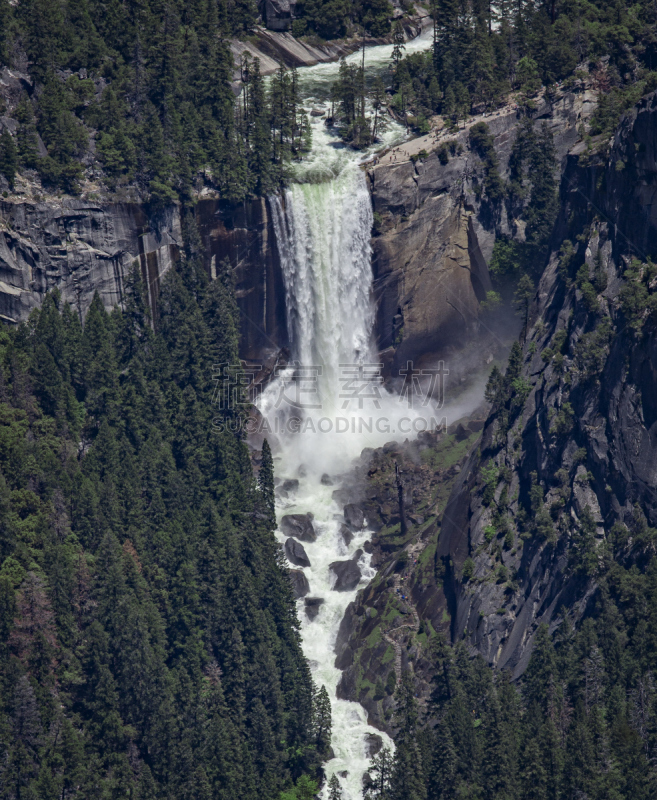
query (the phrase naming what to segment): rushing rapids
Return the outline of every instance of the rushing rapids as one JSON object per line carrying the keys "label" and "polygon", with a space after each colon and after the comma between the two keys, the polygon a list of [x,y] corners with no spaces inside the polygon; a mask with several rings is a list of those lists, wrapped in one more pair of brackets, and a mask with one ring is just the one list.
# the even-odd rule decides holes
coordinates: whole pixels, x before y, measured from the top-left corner
{"label": "rushing rapids", "polygon": [[[282,197],[271,197],[270,203],[285,283],[288,325],[294,360],[302,367],[294,376],[294,368],[268,387],[260,401],[260,409],[270,422],[294,415],[298,424],[275,442],[277,477],[300,482],[295,490],[281,492],[277,504],[278,516],[312,513],[317,540],[303,543],[310,565],[303,569],[310,588],[308,597],[323,600],[312,620],[306,613],[303,599],[298,602],[303,646],[317,685],[325,685],[332,699],[334,757],[326,765],[327,778],[337,773],[346,800],[362,798],[362,777],[369,764],[367,744],[369,734],[377,734],[392,748],[390,738],[368,726],[365,711],[359,704],[337,699],[336,690],[341,673],[334,665],[334,643],[346,607],[375,574],[362,547],[370,535],[365,525],[347,546],[341,534],[343,506],[333,498],[354,458],[366,447],[377,447],[390,440],[409,436],[398,431],[400,418],[410,411],[376,382],[376,353],[372,338],[373,321],[371,251],[372,207],[361,162],[372,153],[358,153],[344,146],[318,116],[313,118],[313,146],[310,155],[295,167],[295,182]],[[310,108],[328,109],[330,86],[337,79],[338,64],[326,64],[300,70],[299,81],[303,102]],[[329,564],[356,558],[361,575],[359,585],[347,591],[335,591],[336,577]],[[368,48],[364,60],[367,77],[388,70],[392,46]],[[388,146],[404,139],[404,129],[390,120],[382,136]],[[407,52],[427,48],[432,41],[428,32],[406,46]],[[365,375],[367,400],[354,393],[354,377]],[[300,395],[288,390],[296,377]],[[350,56],[355,61],[362,58],[362,52]],[[287,537],[279,530],[279,539],[283,544]]]}

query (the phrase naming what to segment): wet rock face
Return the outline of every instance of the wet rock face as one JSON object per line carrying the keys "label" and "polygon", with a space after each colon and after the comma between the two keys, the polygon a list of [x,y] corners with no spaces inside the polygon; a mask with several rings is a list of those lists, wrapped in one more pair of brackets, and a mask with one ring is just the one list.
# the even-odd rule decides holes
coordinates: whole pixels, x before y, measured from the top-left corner
{"label": "wet rock face", "polygon": [[303,546],[293,538],[288,538],[285,543],[284,547],[285,555],[291,563],[301,567],[310,567],[311,564]]}
{"label": "wet rock face", "polygon": [[308,581],[303,571],[299,569],[290,569],[289,572],[294,594],[296,599],[304,597],[310,590]]}
{"label": "wet rock face", "polygon": [[221,200],[201,199],[197,204],[197,222],[203,246],[203,259],[208,276],[218,275],[223,261],[228,260],[233,270],[236,299],[240,309],[240,357],[250,360],[256,365],[266,366],[273,356],[288,345],[285,299],[285,290],[273,223],[270,202],[263,197],[233,207]]}
{"label": "wet rock face", "polygon": [[284,534],[302,541],[311,543],[316,541],[317,537],[312,521],[313,519],[312,514],[298,514],[286,515],[282,517],[280,524],[281,529]]}
{"label": "wet rock face", "polygon": [[365,737],[365,742],[367,757],[371,758],[381,750],[383,746],[383,738],[377,734],[367,733]]}
{"label": "wet rock face", "polygon": [[299,479],[288,479],[281,482],[276,488],[276,495],[284,500],[297,493],[299,486]]}
{"label": "wet rock face", "polygon": [[[418,362],[425,354],[443,358],[454,349],[454,342],[459,341],[459,349],[468,342],[494,341],[479,324],[479,305],[491,288],[487,264],[490,260],[496,235],[522,238],[524,233],[475,191],[472,179],[463,179],[466,173],[481,176],[482,162],[469,148],[469,136],[467,128],[453,136],[444,135],[436,144],[429,136],[424,146],[430,155],[414,164],[407,160],[373,166],[369,171],[374,211],[381,217],[380,234],[373,238],[373,266],[377,307],[376,333],[379,350],[388,350],[386,358],[393,375],[410,359]],[[537,127],[546,124],[553,134],[558,160],[564,168],[567,154],[578,138],[577,126],[593,112],[593,92],[563,95],[550,105],[541,100],[534,116]],[[502,179],[509,179],[509,159],[521,119],[513,103],[493,114],[474,118],[471,124],[483,120],[492,134]],[[462,149],[443,161],[434,150],[447,139],[458,142]]]}
{"label": "wet rock face", "polygon": [[350,528],[344,524],[340,528],[340,535],[346,547],[348,547],[354,537],[354,535]]}
{"label": "wet rock face", "polygon": [[355,532],[361,530],[365,524],[365,516],[362,509],[357,504],[347,504],[343,510],[345,521],[350,529]]}
{"label": "wet rock face", "polygon": [[332,562],[329,566],[330,571],[335,575],[336,579],[332,589],[335,591],[351,591],[357,587],[361,577],[361,572],[355,560],[352,559],[347,561],[340,561]]}

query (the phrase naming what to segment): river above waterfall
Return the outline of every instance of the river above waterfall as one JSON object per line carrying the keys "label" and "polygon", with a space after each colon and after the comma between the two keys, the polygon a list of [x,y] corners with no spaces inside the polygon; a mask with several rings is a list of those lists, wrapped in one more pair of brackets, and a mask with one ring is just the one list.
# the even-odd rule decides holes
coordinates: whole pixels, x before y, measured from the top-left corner
{"label": "river above waterfall", "polygon": [[[292,171],[293,179],[298,182],[325,180],[338,176],[344,169],[361,163],[382,148],[396,145],[406,138],[406,129],[385,113],[382,127],[379,131],[379,141],[365,151],[357,151],[343,144],[335,130],[325,125],[325,117],[310,116],[313,137],[311,152],[300,161],[293,164]],[[302,103],[308,112],[321,112],[327,116],[330,112],[330,98],[331,86],[337,81],[340,66],[339,61],[298,69],[298,84]],[[366,82],[369,86],[375,77],[381,77],[386,86],[392,81],[391,62],[393,44],[365,48],[364,61]],[[433,36],[432,28],[428,28],[419,36],[405,44],[405,54],[426,50],[432,46]],[[346,58],[347,63],[360,65],[363,61],[363,51],[359,50]]]}
{"label": "river above waterfall", "polygon": [[[345,800],[361,800],[363,774],[369,765],[368,748],[376,734],[392,749],[390,737],[368,726],[365,710],[359,704],[336,698],[341,672],[334,665],[336,636],[348,604],[376,574],[363,547],[372,534],[366,526],[352,525],[345,542],[344,494],[348,470],[364,448],[382,446],[387,440],[407,438],[411,430],[401,431],[401,418],[409,424],[420,415],[382,387],[377,354],[372,334],[375,313],[372,295],[371,245],[372,207],[361,163],[382,147],[394,145],[406,137],[405,129],[388,116],[379,143],[363,153],[346,147],[318,113],[329,114],[331,85],[338,79],[338,62],[298,70],[298,83],[303,106],[310,112],[313,135],[312,151],[293,167],[293,184],[281,195],[269,199],[286,291],[286,308],[293,364],[266,388],[258,404],[272,431],[285,431],[268,437],[274,449],[279,525],[284,516],[311,514],[314,533],[293,546],[302,547],[311,566],[290,565],[303,571],[310,591],[298,601],[302,645],[317,686],[325,685],[332,700],[332,745],[334,756],[325,766],[327,778],[337,773]],[[389,74],[392,45],[367,48],[364,61],[367,81]],[[346,567],[361,580],[336,592],[337,573],[329,567],[334,562],[353,562]],[[406,45],[406,53],[427,49],[432,40],[430,30]],[[279,528],[277,536],[282,545],[295,541]],[[347,61],[361,63],[362,51],[352,54]]]}

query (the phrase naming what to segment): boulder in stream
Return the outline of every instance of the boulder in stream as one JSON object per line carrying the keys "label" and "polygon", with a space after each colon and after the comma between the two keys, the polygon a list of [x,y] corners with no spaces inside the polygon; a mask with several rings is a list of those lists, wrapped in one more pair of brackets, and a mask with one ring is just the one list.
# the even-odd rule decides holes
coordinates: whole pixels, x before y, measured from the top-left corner
{"label": "boulder in stream", "polygon": [[285,543],[284,548],[286,556],[291,563],[301,567],[310,567],[311,565],[304,548],[300,543],[293,538],[288,538]]}
{"label": "boulder in stream", "polygon": [[365,745],[367,758],[371,758],[381,750],[383,746],[383,739],[379,734],[367,733],[365,736]]}
{"label": "boulder in stream", "polygon": [[319,612],[320,606],[324,604],[324,599],[315,597],[311,598],[307,596],[304,601],[306,615],[310,621],[316,618]]}
{"label": "boulder in stream", "polygon": [[342,524],[340,528],[340,534],[343,540],[344,544],[348,547],[354,537],[353,533],[347,525]]}
{"label": "boulder in stream", "polygon": [[353,503],[345,504],[343,511],[346,523],[352,531],[359,531],[365,526],[365,517],[361,508],[357,505]]}
{"label": "boulder in stream", "polygon": [[305,542],[316,542],[317,536],[313,524],[313,516],[310,512],[306,514],[292,514],[283,516],[281,520],[280,527],[283,533],[287,536],[293,537]]}
{"label": "boulder in stream", "polygon": [[303,571],[299,569],[290,569],[289,573],[295,597],[297,599],[304,597],[310,590],[308,581]]}
{"label": "boulder in stream", "polygon": [[344,561],[338,561],[332,562],[329,566],[330,571],[336,576],[335,584],[332,587],[334,591],[350,591],[356,588],[361,578],[361,572],[355,560],[350,560]]}
{"label": "boulder in stream", "polygon": [[299,486],[299,479],[286,479],[277,487],[276,491],[279,496],[283,498],[287,498],[291,494],[297,493]]}

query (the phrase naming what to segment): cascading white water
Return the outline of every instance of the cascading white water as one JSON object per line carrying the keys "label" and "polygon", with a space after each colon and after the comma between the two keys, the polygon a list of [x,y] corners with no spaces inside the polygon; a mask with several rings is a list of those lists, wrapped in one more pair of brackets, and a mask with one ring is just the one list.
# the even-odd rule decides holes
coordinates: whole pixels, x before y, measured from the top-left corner
{"label": "cascading white water", "polygon": [[[309,597],[324,599],[315,620],[306,617],[303,600],[299,601],[303,648],[317,685],[325,685],[332,699],[334,758],[326,764],[327,777],[338,774],[345,800],[359,800],[362,796],[362,777],[369,764],[366,752],[366,734],[378,733],[390,747],[391,739],[367,725],[366,712],[359,704],[336,699],[340,671],[334,666],[336,634],[347,607],[358,591],[334,592],[330,562],[351,558],[371,535],[365,527],[347,547],[340,533],[342,508],[332,496],[363,447],[374,447],[409,434],[399,432],[398,417],[413,414],[393,396],[377,387],[368,404],[344,399],[345,374],[377,362],[372,336],[373,321],[371,251],[372,207],[361,163],[364,156],[342,146],[334,134],[317,118],[313,120],[313,151],[296,170],[297,182],[280,197],[269,198],[286,290],[288,325],[294,360],[304,367],[317,367],[307,401],[314,409],[284,408],[285,375],[268,386],[258,405],[273,430],[276,417],[293,412],[301,422],[299,432],[289,430],[276,438],[276,474],[280,479],[299,478],[299,488],[293,495],[277,499],[277,515],[312,512],[318,541],[303,544],[312,566],[303,569],[310,586]],[[330,86],[337,77],[337,64],[301,69],[299,80],[304,103],[325,108]],[[367,72],[386,70],[392,46],[369,48],[365,61]],[[366,553],[358,561],[362,576],[358,589],[375,577]],[[402,127],[389,122],[383,141],[389,145],[404,138]],[[430,47],[431,37],[426,34],[408,45],[409,51]],[[321,419],[329,421],[330,429],[322,428]],[[325,473],[331,476],[332,485],[326,485]]]}
{"label": "cascading white water", "polygon": [[323,183],[295,185],[285,193],[286,214],[278,197],[272,200],[274,224],[285,283],[289,334],[295,348],[294,355],[303,365],[320,365],[324,368],[320,386],[325,389],[323,403],[331,403],[333,388],[339,386],[339,365],[360,360],[372,361],[371,342],[373,311],[370,295],[372,278],[370,240],[372,224],[371,203],[364,176],[359,169],[345,169],[336,179]]}

